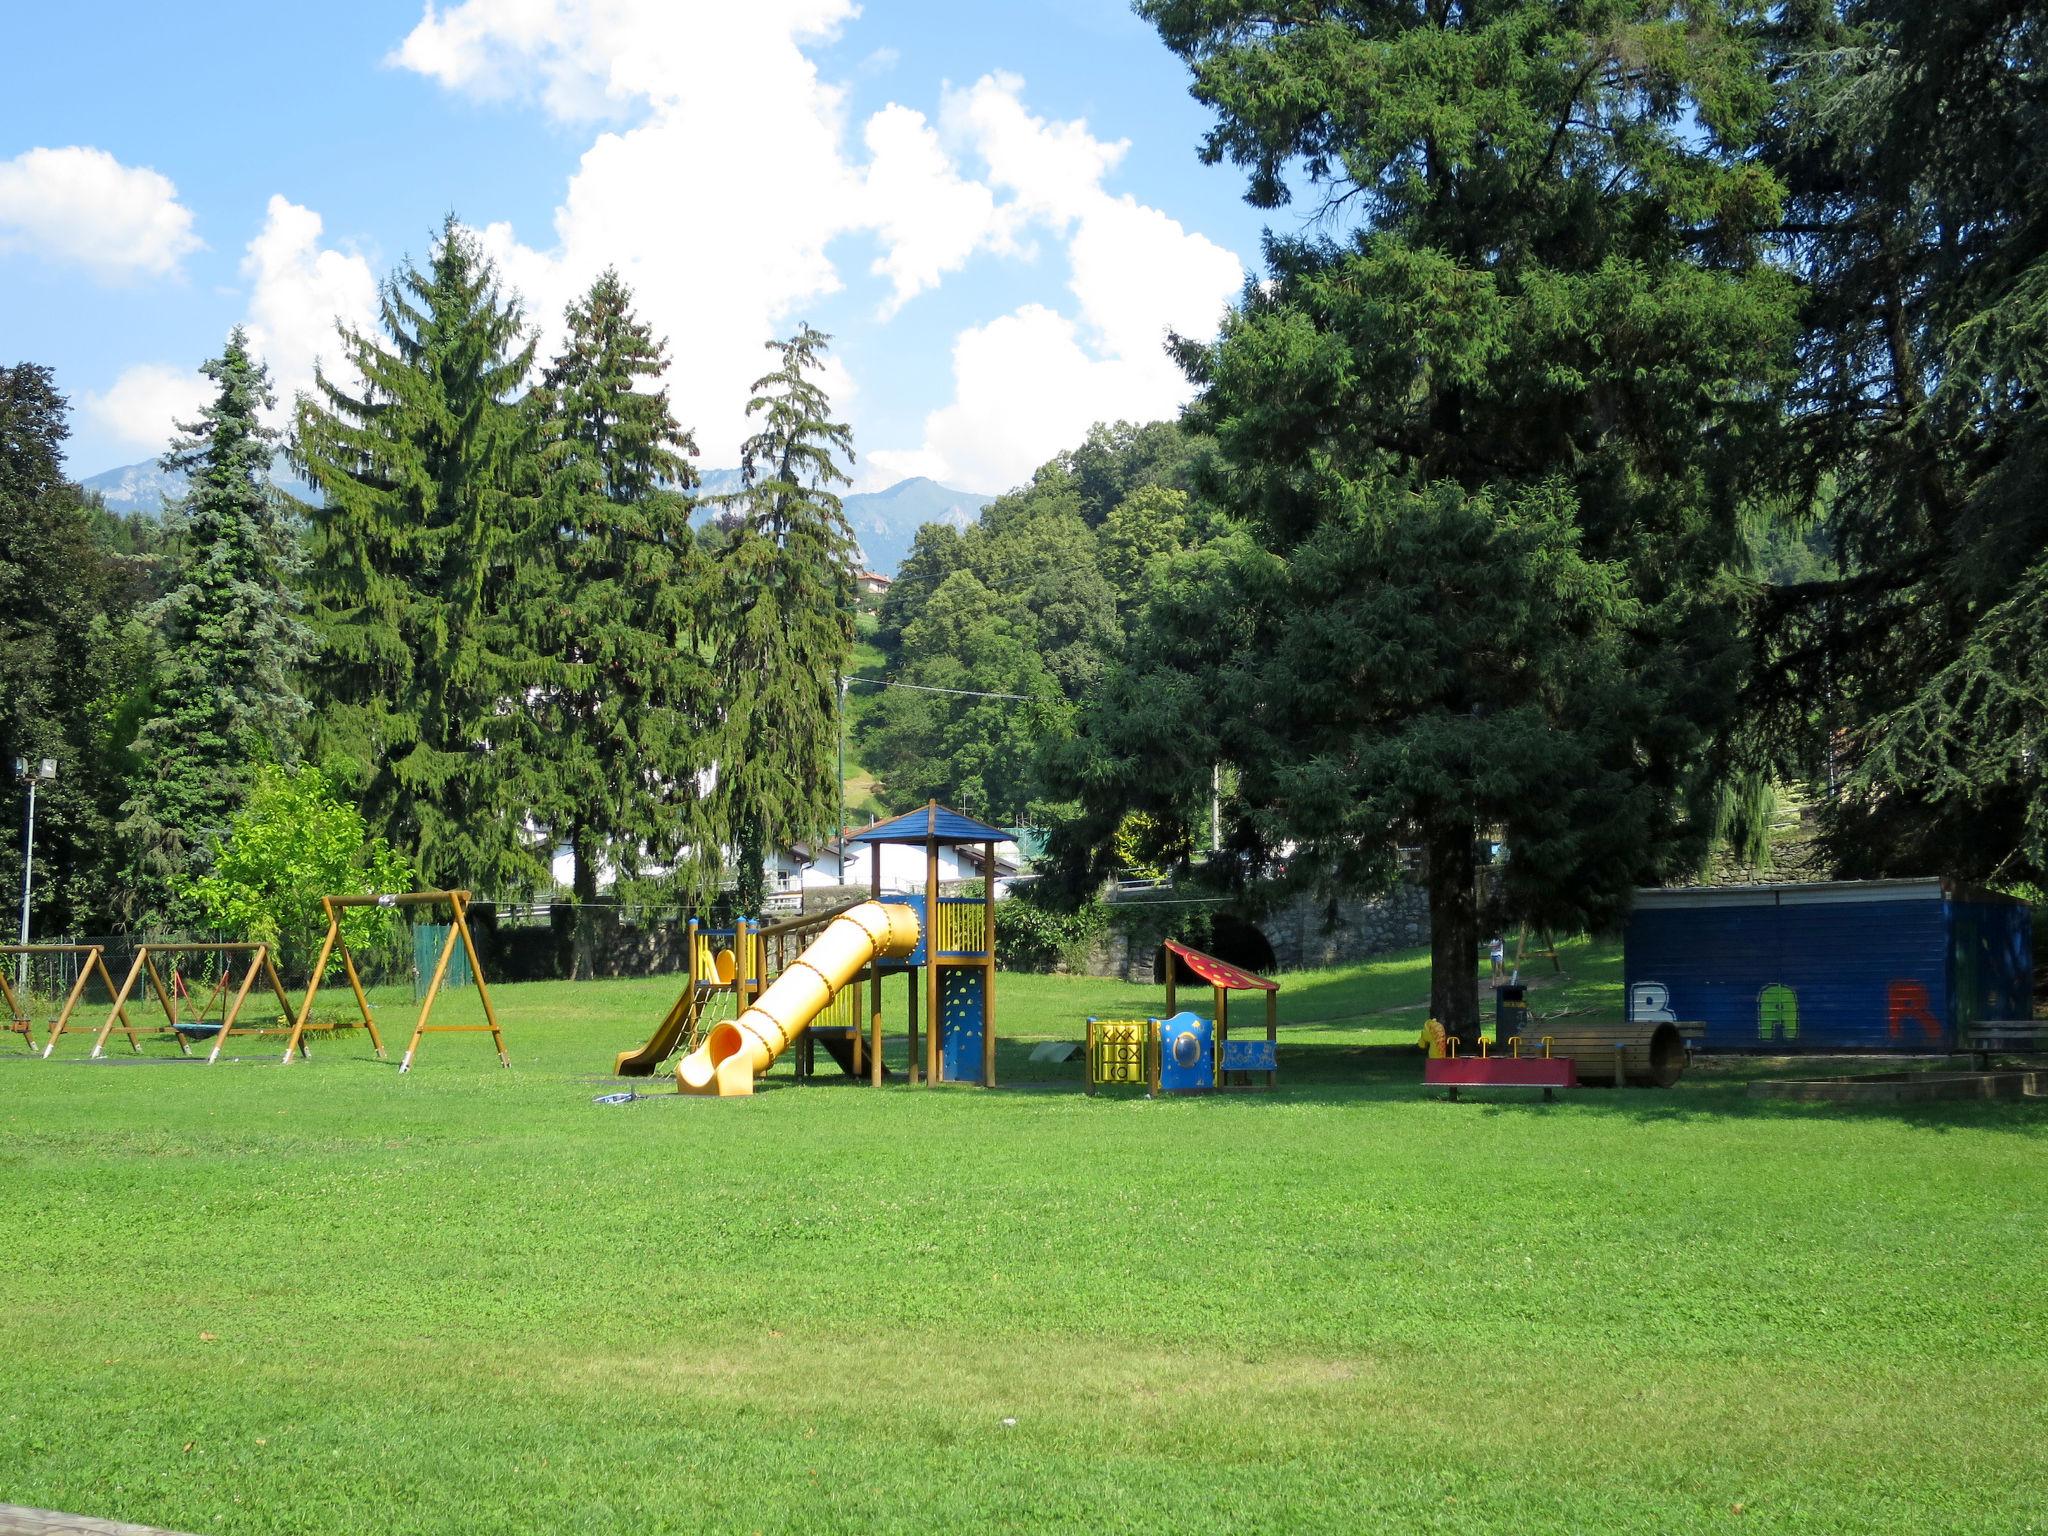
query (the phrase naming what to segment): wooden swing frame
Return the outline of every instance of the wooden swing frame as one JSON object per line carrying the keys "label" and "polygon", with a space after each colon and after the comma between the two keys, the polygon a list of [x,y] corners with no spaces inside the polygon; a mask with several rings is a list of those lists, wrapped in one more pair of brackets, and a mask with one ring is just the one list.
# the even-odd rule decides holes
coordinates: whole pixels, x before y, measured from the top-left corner
{"label": "wooden swing frame", "polygon": [[[91,1058],[101,1058],[108,1037],[118,1024],[129,1034],[131,1046],[140,1054],[132,1025],[125,1015],[125,1006],[139,979],[145,979],[164,1012],[166,1021],[184,1057],[193,1055],[185,1034],[174,988],[166,983],[155,961],[159,955],[214,954],[233,957],[248,956],[248,963],[231,998],[226,991],[235,966],[229,964],[199,1010],[201,1020],[216,1000],[225,1000],[222,1020],[206,1060],[208,1065],[216,1064],[260,973],[264,976],[286,1019],[295,1012],[277,971],[267,943],[249,942],[189,943],[146,943],[140,946],[95,1039]],[[245,1028],[244,1034],[279,1033],[281,1027]]]}
{"label": "wooden swing frame", "polygon": [[[116,998],[117,988],[104,962],[104,946],[94,945],[49,943],[0,945],[0,957],[10,960],[24,956],[77,954],[85,957],[63,1004],[50,1023],[50,1034],[39,1055],[48,1060],[57,1038],[64,1032],[93,972],[99,973],[110,999]],[[5,974],[10,967],[0,966],[0,999],[4,999],[9,1015],[9,1032],[22,1034],[32,1055],[37,1052],[33,1038],[33,1020]],[[141,1052],[133,1027],[125,1017],[121,1021],[136,1054]]]}
{"label": "wooden swing frame", "polygon": [[[389,1060],[356,967],[341,930],[343,910],[362,907],[403,908],[446,905],[452,914],[448,932],[398,1070],[408,1073],[425,1033],[490,1032],[503,1066],[509,1069],[510,1062],[466,916],[472,893],[465,890],[441,890],[379,895],[342,894],[322,896],[321,904],[329,924],[282,1060],[288,1065],[296,1048],[303,1056],[303,1037],[328,966],[337,948],[378,1060]],[[433,1025],[429,1021],[458,937],[465,950],[488,1023],[483,1024]]]}

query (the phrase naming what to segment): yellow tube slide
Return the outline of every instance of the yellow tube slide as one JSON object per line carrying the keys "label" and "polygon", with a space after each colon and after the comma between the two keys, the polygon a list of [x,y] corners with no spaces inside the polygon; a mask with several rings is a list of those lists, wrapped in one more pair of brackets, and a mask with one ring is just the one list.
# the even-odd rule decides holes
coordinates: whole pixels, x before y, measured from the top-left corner
{"label": "yellow tube slide", "polygon": [[872,960],[907,956],[919,942],[919,925],[915,911],[904,905],[866,901],[835,918],[738,1019],[714,1025],[701,1047],[677,1064],[679,1092],[727,1096],[752,1094],[754,1081]]}

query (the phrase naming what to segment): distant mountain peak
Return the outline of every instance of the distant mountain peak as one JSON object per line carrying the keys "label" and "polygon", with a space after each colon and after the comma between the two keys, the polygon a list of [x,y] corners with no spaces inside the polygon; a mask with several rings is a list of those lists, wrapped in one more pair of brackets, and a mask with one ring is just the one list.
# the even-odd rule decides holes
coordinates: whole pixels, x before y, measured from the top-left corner
{"label": "distant mountain peak", "polygon": [[[843,497],[845,515],[860,543],[865,568],[892,575],[909,553],[920,525],[942,522],[961,530],[971,526],[994,497],[955,489],[923,476],[915,476],[878,490]],[[160,517],[166,504],[186,494],[186,477],[161,471],[155,459],[113,468],[81,481],[85,488],[97,492],[113,511]],[[742,490],[739,470],[707,468],[699,471],[701,483],[695,494],[704,498]],[[271,480],[304,501],[317,499],[317,492],[292,477],[280,455],[271,468]]]}

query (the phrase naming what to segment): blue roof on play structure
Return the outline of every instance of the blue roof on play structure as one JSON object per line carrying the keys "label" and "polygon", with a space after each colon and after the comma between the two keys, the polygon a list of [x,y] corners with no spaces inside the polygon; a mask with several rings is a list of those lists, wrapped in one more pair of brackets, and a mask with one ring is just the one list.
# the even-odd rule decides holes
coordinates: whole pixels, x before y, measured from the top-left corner
{"label": "blue roof on play structure", "polygon": [[943,845],[1002,842],[1011,840],[1011,834],[933,802],[925,807],[877,824],[848,838],[851,843],[889,843],[922,844],[932,840]]}

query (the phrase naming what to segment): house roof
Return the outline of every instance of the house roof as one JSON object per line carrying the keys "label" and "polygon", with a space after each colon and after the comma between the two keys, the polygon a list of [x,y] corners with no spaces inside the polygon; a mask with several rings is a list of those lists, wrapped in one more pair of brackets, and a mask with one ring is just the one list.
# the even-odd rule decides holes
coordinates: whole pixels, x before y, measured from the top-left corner
{"label": "house roof", "polygon": [[1002,842],[1011,840],[1008,832],[932,802],[925,807],[877,824],[848,838],[848,843],[863,844],[901,843],[922,844],[931,841],[944,845]]}
{"label": "house roof", "polygon": [[1279,990],[1277,983],[1245,971],[1179,942],[1170,939],[1165,941],[1165,948],[1184,962],[1202,979],[1227,990],[1256,990],[1272,992]]}

